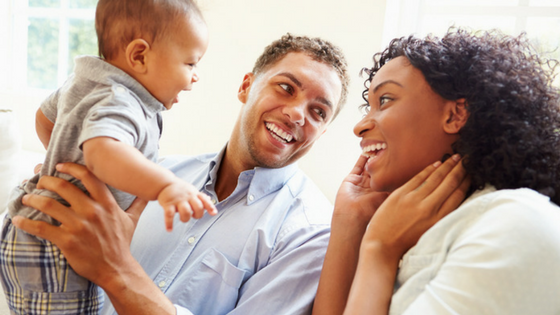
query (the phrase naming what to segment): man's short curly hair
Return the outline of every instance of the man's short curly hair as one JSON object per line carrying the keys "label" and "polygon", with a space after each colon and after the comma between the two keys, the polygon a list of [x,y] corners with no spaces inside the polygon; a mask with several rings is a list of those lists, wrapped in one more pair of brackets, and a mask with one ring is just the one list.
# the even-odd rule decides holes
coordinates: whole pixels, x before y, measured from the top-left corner
{"label": "man's short curly hair", "polygon": [[366,82],[366,87],[379,69],[390,60],[404,55],[414,67],[420,70],[433,90],[447,100],[465,98],[470,116],[460,133],[460,138],[453,146],[453,150],[465,157],[464,166],[472,178],[472,189],[481,189],[486,183],[501,189],[528,187],[550,197],[556,204],[560,204],[560,129],[559,90],[552,85],[557,61],[544,59],[534,50],[525,33],[513,38],[498,31],[472,32],[462,29],[451,28],[441,39],[430,35],[422,40],[413,36],[394,39],[386,50],[374,56],[374,67],[367,71],[370,75]]}
{"label": "man's short curly hair", "polygon": [[[347,62],[341,49],[329,42],[320,38],[312,38],[305,36],[294,36],[288,33],[266,47],[264,51],[257,60],[252,71],[256,76],[265,71],[279,61],[289,53],[294,52],[302,52],[307,54],[314,59],[330,66],[336,71],[342,84],[342,90],[340,100],[333,116],[333,120],[337,116],[347,99],[349,82],[350,80],[347,71]],[[319,80],[322,78],[316,78]]]}

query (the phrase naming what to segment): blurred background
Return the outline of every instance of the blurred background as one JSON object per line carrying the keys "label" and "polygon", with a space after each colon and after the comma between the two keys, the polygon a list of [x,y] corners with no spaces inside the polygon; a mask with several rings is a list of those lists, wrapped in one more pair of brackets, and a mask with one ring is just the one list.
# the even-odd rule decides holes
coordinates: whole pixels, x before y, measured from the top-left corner
{"label": "blurred background", "polygon": [[[237,98],[237,91],[245,73],[251,70],[254,62],[266,45],[288,32],[295,34],[322,37],[341,47],[347,56],[351,78],[350,93],[346,107],[311,151],[298,163],[332,201],[343,178],[349,172],[360,153],[358,138],[353,135],[352,128],[362,116],[357,107],[363,103],[361,96],[364,78],[359,77],[360,68],[371,65],[372,55],[387,45],[390,39],[411,34],[424,35],[428,33],[443,34],[448,27],[454,25],[476,30],[498,28],[506,33],[515,34],[525,31],[543,53],[554,58],[560,57],[560,0],[287,0],[280,1],[260,0],[197,0],[210,29],[210,43],[206,54],[199,65],[200,80],[191,92],[184,92],[171,111],[164,113],[164,130],[160,144],[160,156],[175,154],[195,154],[218,151],[228,139],[241,105]],[[96,0],[1,0],[0,8],[0,115],[13,117],[12,121],[0,117],[0,151],[7,138],[17,149],[17,154],[12,155],[17,166],[32,171],[30,163],[40,159],[44,151],[34,131],[34,115],[42,100],[62,83],[73,70],[73,57],[82,54],[97,55],[94,19]],[[6,182],[8,177],[0,176],[0,181]],[[0,160],[7,158],[0,154]]]}

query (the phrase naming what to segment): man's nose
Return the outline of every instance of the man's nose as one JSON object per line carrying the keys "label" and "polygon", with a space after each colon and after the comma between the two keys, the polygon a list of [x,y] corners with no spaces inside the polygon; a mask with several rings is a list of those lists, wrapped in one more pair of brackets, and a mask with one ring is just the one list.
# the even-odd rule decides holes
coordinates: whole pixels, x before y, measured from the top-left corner
{"label": "man's nose", "polygon": [[305,104],[296,102],[292,103],[291,103],[284,106],[283,111],[284,114],[289,117],[290,121],[295,124],[302,126],[305,124]]}

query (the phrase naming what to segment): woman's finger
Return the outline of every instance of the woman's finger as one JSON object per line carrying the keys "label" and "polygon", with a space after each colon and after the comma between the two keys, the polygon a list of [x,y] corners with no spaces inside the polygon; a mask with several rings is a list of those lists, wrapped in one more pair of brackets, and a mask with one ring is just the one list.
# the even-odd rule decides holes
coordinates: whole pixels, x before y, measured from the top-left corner
{"label": "woman's finger", "polygon": [[350,174],[357,175],[362,175],[366,162],[370,158],[364,155],[360,155],[360,156],[351,171]]}
{"label": "woman's finger", "polygon": [[[457,154],[455,154],[444,162],[431,174],[426,178],[425,183],[417,189],[422,192],[424,196],[430,195],[437,189],[442,187],[442,184],[446,179],[453,178],[458,175],[456,170],[454,174],[453,171],[458,164],[460,164],[461,157]],[[460,180],[453,187],[454,190],[460,183],[464,175],[462,175]],[[461,171],[460,167],[458,170]]]}
{"label": "woman's finger", "polygon": [[396,191],[407,192],[418,190],[424,186],[429,176],[433,173],[441,166],[441,162],[438,161],[430,165],[425,168],[419,173],[417,174],[407,182],[397,189]]}
{"label": "woman's finger", "polygon": [[[450,196],[462,183],[466,176],[466,171],[461,163],[457,162],[455,166],[451,168],[449,172],[445,174],[439,174],[444,176],[442,181],[437,185],[425,198],[425,202],[432,205],[436,211],[442,206],[442,205]],[[438,177],[437,181],[440,181]]]}
{"label": "woman's finger", "polygon": [[[432,165],[432,172],[426,172],[430,174],[420,183],[416,182],[410,184],[419,184],[414,190],[418,192],[420,196],[427,196],[433,193],[433,191],[440,187],[442,183],[448,175],[459,162],[461,157],[457,154],[456,154],[442,163],[437,162]],[[458,185],[454,187],[455,189]]]}
{"label": "woman's finger", "polygon": [[[442,204],[439,208],[437,213],[439,218],[438,220],[442,218],[448,214],[456,209],[463,202],[470,187],[471,180],[469,176],[464,176],[459,186],[454,190],[451,193],[448,197]],[[461,164],[457,166],[463,168]]]}

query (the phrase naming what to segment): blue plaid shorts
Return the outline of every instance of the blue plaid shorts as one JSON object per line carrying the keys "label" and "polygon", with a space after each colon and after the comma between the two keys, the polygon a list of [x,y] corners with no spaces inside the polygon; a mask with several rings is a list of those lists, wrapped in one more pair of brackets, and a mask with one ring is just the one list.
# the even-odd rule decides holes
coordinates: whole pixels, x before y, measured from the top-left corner
{"label": "blue plaid shorts", "polygon": [[49,241],[33,236],[13,226],[10,218],[6,217],[2,228],[0,250],[0,274],[8,305],[13,314],[98,314],[103,305],[103,293],[101,289],[91,282],[75,273],[57,247]]}

